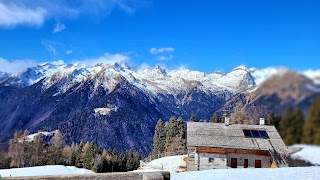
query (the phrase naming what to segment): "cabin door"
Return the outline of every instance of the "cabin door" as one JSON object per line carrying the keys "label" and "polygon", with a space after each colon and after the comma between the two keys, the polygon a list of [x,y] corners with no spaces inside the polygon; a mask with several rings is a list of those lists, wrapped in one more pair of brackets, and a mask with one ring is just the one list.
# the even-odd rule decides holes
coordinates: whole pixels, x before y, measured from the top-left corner
{"label": "cabin door", "polygon": [[244,168],[248,168],[248,159],[244,159]]}
{"label": "cabin door", "polygon": [[231,158],[231,168],[237,168],[237,158]]}
{"label": "cabin door", "polygon": [[255,160],[255,168],[261,168],[261,160]]}

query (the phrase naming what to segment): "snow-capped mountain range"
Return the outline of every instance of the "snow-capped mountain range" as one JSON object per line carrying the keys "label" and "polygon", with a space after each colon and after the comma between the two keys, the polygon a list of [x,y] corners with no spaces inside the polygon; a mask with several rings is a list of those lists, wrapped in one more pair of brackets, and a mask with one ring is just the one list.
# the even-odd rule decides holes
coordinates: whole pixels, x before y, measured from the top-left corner
{"label": "snow-capped mountain range", "polygon": [[[124,61],[113,65],[105,64],[99,64],[92,66],[73,64],[55,64],[47,63],[41,64],[35,67],[29,68],[22,72],[14,74],[4,73],[0,72],[0,82],[6,86],[14,86],[23,87],[30,86],[44,79],[44,88],[50,88],[56,82],[68,76],[68,81],[61,85],[60,90],[64,92],[74,85],[101,75],[105,76],[97,80],[96,87],[102,86],[110,93],[119,82],[119,78],[124,78],[132,84],[153,95],[162,94],[177,94],[188,91],[193,88],[197,88],[203,92],[212,93],[228,92],[235,94],[259,85],[273,75],[280,75],[289,71],[289,69],[282,67],[271,67],[263,69],[249,68],[243,65],[239,66],[224,74],[217,72],[209,73],[191,70],[183,67],[175,70],[164,69],[158,65],[154,68],[136,69],[127,65]],[[313,71],[310,70],[299,73],[311,79],[318,84],[320,80],[320,70]]]}
{"label": "snow-capped mountain range", "polygon": [[244,66],[239,66],[226,73],[213,72],[209,73],[180,68],[173,70],[163,68],[159,66],[152,68],[137,69],[123,62],[112,64],[98,64],[91,66],[81,64],[45,63],[14,74],[0,73],[0,142],[7,142],[12,136],[16,130],[27,129],[33,133],[40,131],[49,132],[59,129],[67,142],[93,141],[105,148],[115,148],[123,150],[130,148],[139,150],[146,153],[150,152],[155,125],[159,118],[167,120],[172,116],[181,116],[185,121],[194,113],[197,119],[210,119],[213,113],[228,109],[232,110],[238,101],[245,105],[248,115],[253,119],[266,116],[271,111],[281,115],[288,106],[300,106],[306,113],[313,100],[320,92],[320,71],[314,71],[296,72],[283,67],[273,67],[262,69],[248,68]]}

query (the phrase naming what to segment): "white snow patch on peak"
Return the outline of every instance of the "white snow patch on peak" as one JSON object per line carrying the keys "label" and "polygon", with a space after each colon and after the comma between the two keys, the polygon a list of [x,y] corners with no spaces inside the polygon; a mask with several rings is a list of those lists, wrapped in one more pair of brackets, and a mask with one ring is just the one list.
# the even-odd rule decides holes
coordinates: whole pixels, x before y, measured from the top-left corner
{"label": "white snow patch on peak", "polygon": [[241,65],[237,67],[232,70],[232,71],[241,70],[249,72],[249,70],[245,65]]}

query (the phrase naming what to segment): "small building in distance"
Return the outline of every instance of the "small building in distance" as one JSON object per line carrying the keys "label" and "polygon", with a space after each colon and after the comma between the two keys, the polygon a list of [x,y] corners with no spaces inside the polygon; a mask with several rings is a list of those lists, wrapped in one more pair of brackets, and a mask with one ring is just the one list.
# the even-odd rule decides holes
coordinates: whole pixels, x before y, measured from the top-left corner
{"label": "small building in distance", "polygon": [[270,126],[264,125],[264,119],[260,120],[260,125],[229,124],[229,120],[226,118],[225,123],[188,122],[187,123],[187,138],[188,160],[187,167],[188,171],[192,171],[225,168],[265,168],[288,167],[285,157],[289,155],[289,152],[278,132],[274,126]]}

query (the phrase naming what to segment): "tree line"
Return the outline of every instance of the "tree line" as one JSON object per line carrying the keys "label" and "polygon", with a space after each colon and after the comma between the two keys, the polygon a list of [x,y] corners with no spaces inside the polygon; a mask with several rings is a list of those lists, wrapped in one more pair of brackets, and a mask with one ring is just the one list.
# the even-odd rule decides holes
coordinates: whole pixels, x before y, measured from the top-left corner
{"label": "tree line", "polygon": [[186,125],[181,117],[177,118],[173,115],[166,123],[161,119],[159,119],[155,128],[155,131],[153,139],[153,149],[151,155],[158,155],[162,153],[172,153],[181,152],[185,151],[185,143]]}
{"label": "tree line", "polygon": [[278,130],[280,134],[286,145],[290,145],[298,143],[320,145],[320,97],[318,97],[312,104],[309,109],[307,116],[304,116],[303,112],[299,107],[293,108],[289,107],[283,116],[277,116],[273,113],[270,113],[268,117],[268,121],[270,125],[274,125]]}
{"label": "tree line", "polygon": [[89,169],[99,173],[102,172],[122,172],[136,170],[139,166],[140,160],[142,156],[139,152],[130,150],[124,152],[120,152],[115,149],[111,150],[112,149],[107,150],[100,147],[96,144],[92,142],[80,142],[79,144],[73,143],[70,145],[66,145],[60,132],[61,131],[56,131],[49,142],[45,141],[46,137],[40,133],[36,134],[31,140],[28,136],[30,132],[26,130],[24,131],[17,131],[12,139],[9,140],[8,152],[0,151],[0,168],[29,167],[47,165],[59,165],[76,166],[76,167]]}

